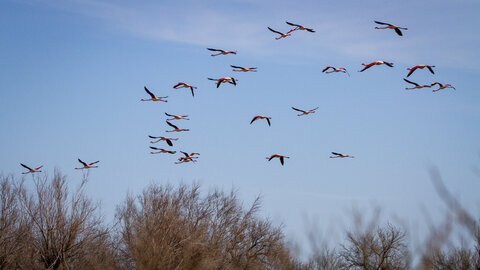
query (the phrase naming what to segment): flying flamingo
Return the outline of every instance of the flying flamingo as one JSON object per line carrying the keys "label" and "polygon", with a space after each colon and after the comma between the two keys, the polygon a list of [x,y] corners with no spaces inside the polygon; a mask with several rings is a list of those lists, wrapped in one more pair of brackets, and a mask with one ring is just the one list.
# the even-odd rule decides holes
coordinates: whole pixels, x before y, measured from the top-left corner
{"label": "flying flamingo", "polygon": [[171,154],[175,154],[176,152],[177,151],[172,151],[160,148],[150,146],[150,148],[154,150],[158,150],[158,152],[149,152],[152,154],[167,153]]}
{"label": "flying flamingo", "polygon": [[166,119],[170,121],[173,120],[179,120],[183,119],[186,120],[190,120],[188,117],[187,119],[188,115],[172,115],[165,112],[165,116],[166,115],[173,118],[168,119]]}
{"label": "flying flamingo", "polygon": [[194,159],[199,158],[194,156],[196,155],[200,155],[200,153],[194,152],[193,152],[189,154],[185,152],[181,151],[180,152],[184,154],[186,158],[196,158]]}
{"label": "flying flamingo", "polygon": [[179,159],[178,157],[178,162],[175,162],[175,164],[178,164],[190,162],[198,162],[195,160],[190,158],[180,157]]}
{"label": "flying flamingo", "polygon": [[167,102],[167,100],[162,100],[164,99],[168,97],[169,96],[161,97],[157,97],[145,87],[144,86],[144,90],[151,96],[151,99],[141,99],[141,101],[160,101]]}
{"label": "flying flamingo", "polygon": [[284,164],[284,160],[285,158],[289,158],[289,157],[277,154],[273,154],[275,155],[271,155],[270,157],[266,157],[267,160],[268,158],[268,161],[272,160],[274,158],[279,158],[280,160],[281,165],[283,166]]}
{"label": "flying flamingo", "polygon": [[289,34],[294,30],[289,30],[288,32],[284,33],[271,29],[273,28],[267,27],[269,30],[275,33],[281,35],[278,37],[274,39],[278,40],[282,38],[284,38],[291,35]]}
{"label": "flying flamingo", "polygon": [[197,89],[197,87],[192,86],[182,82],[180,82],[176,84],[172,87],[176,89],[183,88],[190,88],[192,95],[193,97],[194,95],[194,89]]}
{"label": "flying flamingo", "polygon": [[150,136],[147,136],[152,139],[159,139],[156,141],[152,141],[149,143],[157,143],[161,141],[166,141],[169,146],[173,146],[173,145],[172,141],[174,140],[175,141],[179,139],[177,138],[169,138],[161,136],[157,137],[148,135]]}
{"label": "flying flamingo", "polygon": [[[325,72],[327,74],[335,72],[341,72],[345,73],[349,76],[350,76],[346,69],[342,67],[343,68],[337,68],[330,66],[325,67],[322,71],[323,72]],[[333,70],[330,71],[326,71],[330,69],[331,69]]]}
{"label": "flying flamingo", "polygon": [[421,64],[423,65],[419,65],[412,67],[414,68],[408,68],[406,69],[410,71],[409,72],[407,76],[408,78],[415,70],[419,69],[422,69],[426,67],[433,75],[434,73],[434,72],[432,68],[436,66],[425,65],[427,64]]}
{"label": "flying flamingo", "polygon": [[253,72],[257,72],[256,67],[248,68],[246,68],[238,66],[231,65],[232,68],[234,68],[233,71],[240,72],[246,72],[250,71]]}
{"label": "flying flamingo", "polygon": [[99,162],[100,161],[96,161],[88,164],[79,159],[77,160],[84,166],[80,168],[74,168],[77,169],[83,169],[98,168],[98,166],[91,166],[93,165]]}
{"label": "flying flamingo", "polygon": [[304,111],[306,110],[302,110],[292,107],[291,107],[292,109],[303,113],[299,114],[298,115],[298,116],[307,115],[311,113],[315,113],[315,109],[316,111],[319,107],[314,108],[314,109],[308,110]]}
{"label": "flying flamingo", "polygon": [[291,23],[287,21],[286,22],[287,24],[295,27],[297,27],[292,30],[292,31],[301,30],[306,30],[306,31],[314,33],[315,31],[313,29],[309,28],[296,24]]}
{"label": "flying flamingo", "polygon": [[447,88],[454,88],[452,89],[457,90],[452,85],[448,84],[446,84],[444,85],[438,82],[435,82],[430,85],[432,86],[437,85],[440,87],[437,89],[432,90],[432,92],[436,92]]}
{"label": "flying flamingo", "polygon": [[354,156],[346,155],[334,152],[330,152],[335,156],[330,156],[330,158],[348,158],[346,157],[354,158]]}
{"label": "flying flamingo", "polygon": [[269,126],[271,126],[271,125],[270,121],[271,117],[256,115],[258,116],[253,117],[253,118],[250,123],[251,124],[258,119],[266,119]]}
{"label": "flying flamingo", "polygon": [[178,132],[185,131],[189,131],[189,129],[181,129],[167,121],[165,122],[170,126],[174,128],[174,130],[169,130],[171,131],[167,130],[166,132]]}
{"label": "flying flamingo", "polygon": [[405,80],[406,82],[411,84],[415,86],[411,88],[405,88],[406,90],[419,89],[423,88],[427,87],[425,88],[429,88],[433,85],[420,85],[414,82],[408,80],[404,78],[404,82]]}
{"label": "flying flamingo", "polygon": [[43,165],[39,167],[33,169],[21,163],[20,164],[21,166],[29,170],[28,172],[22,172],[22,174],[34,173],[39,172],[43,172],[38,169],[40,169],[44,166]]}
{"label": "flying flamingo", "polygon": [[371,67],[375,65],[380,65],[384,64],[390,67],[393,67],[393,63],[391,63],[384,61],[379,61],[381,60],[377,61],[371,63],[367,65],[367,64],[362,63],[363,66],[366,66],[361,70],[358,72],[362,72]]}
{"label": "flying flamingo", "polygon": [[394,25],[387,23],[380,22],[378,21],[373,21],[376,23],[382,25],[387,25],[384,27],[375,27],[375,29],[394,29],[396,33],[400,36],[403,36],[402,31],[401,33],[400,29],[404,30],[408,30],[409,29],[405,28]]}
{"label": "flying flamingo", "polygon": [[182,157],[178,158],[178,162],[175,162],[175,164],[178,164],[188,162],[196,162],[196,160],[195,159],[199,158],[194,156],[195,155],[201,155],[198,153],[194,153],[196,152],[189,154],[185,152],[181,151],[179,151],[185,155],[185,157]]}
{"label": "flying flamingo", "polygon": [[211,51],[218,52],[220,53],[215,54],[210,55],[212,56],[224,55],[231,54],[235,54],[238,52],[234,51],[229,51],[218,49],[208,48],[206,49]]}
{"label": "flying flamingo", "polygon": [[221,83],[228,83],[232,84],[236,86],[236,80],[232,77],[226,77],[218,79],[208,78],[208,80],[218,81],[217,82],[217,88],[219,87]]}

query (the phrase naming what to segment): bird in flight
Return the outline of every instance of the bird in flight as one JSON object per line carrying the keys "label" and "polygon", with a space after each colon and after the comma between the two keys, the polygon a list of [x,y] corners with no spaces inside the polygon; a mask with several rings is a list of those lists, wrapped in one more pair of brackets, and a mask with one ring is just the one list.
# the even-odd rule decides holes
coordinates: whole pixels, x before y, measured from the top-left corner
{"label": "bird in flight", "polygon": [[361,64],[365,67],[363,69],[358,72],[362,72],[371,67],[375,65],[380,65],[384,64],[390,67],[393,67],[393,63],[391,63],[384,61],[379,61],[381,60],[377,61],[376,61],[369,64],[368,65],[363,63]]}
{"label": "bird in flight", "polygon": [[253,117],[253,118],[250,123],[251,124],[258,119],[266,119],[267,122],[270,127],[271,125],[270,121],[271,117],[256,115],[258,116]]}
{"label": "bird in flight", "polygon": [[452,89],[457,90],[452,85],[448,84],[446,84],[444,85],[438,82],[435,82],[430,85],[432,86],[437,85],[440,87],[437,89],[432,90],[432,92],[436,92],[447,88],[454,88]]}
{"label": "bird in flight", "polygon": [[182,157],[178,158],[178,162],[175,162],[175,164],[178,164],[188,162],[196,162],[196,160],[195,159],[199,158],[194,156],[196,155],[200,155],[201,154],[197,153],[194,152],[190,154],[186,153],[187,152],[180,151],[183,155],[184,153],[184,157]]}
{"label": "bird in flight", "polygon": [[387,23],[380,22],[378,21],[373,21],[376,23],[382,25],[386,25],[383,27],[375,27],[375,29],[394,29],[396,33],[400,36],[403,36],[402,31],[401,33],[400,29],[404,30],[408,30],[409,29],[405,28],[394,25]]}
{"label": "bird in flight", "polygon": [[174,130],[169,130],[171,131],[167,130],[166,132],[178,132],[185,131],[189,131],[189,129],[181,129],[174,125],[168,121],[165,122],[170,126],[174,128]]}
{"label": "bird in flight", "polygon": [[265,158],[269,160],[268,161],[272,160],[274,158],[279,158],[280,162],[283,167],[284,163],[284,159],[286,158],[290,158],[289,157],[282,155],[276,154],[272,154],[274,155],[269,156],[271,157],[267,157]]}
{"label": "bird in flight", "polygon": [[151,99],[141,99],[141,101],[160,101],[167,102],[167,100],[162,100],[169,97],[168,96],[162,97],[157,97],[145,87],[144,86],[144,90],[151,96]]}
{"label": "bird in flight", "polygon": [[175,154],[176,152],[177,151],[172,151],[160,148],[150,146],[151,149],[154,150],[158,150],[158,152],[149,152],[152,154],[166,153],[171,154]]}
{"label": "bird in flight", "polygon": [[172,87],[176,89],[183,88],[190,88],[192,95],[193,97],[194,95],[194,89],[197,89],[197,87],[192,86],[182,82],[180,82],[176,84]]}
{"label": "bird in flight", "polygon": [[332,158],[345,158],[349,157],[350,158],[354,158],[354,156],[346,155],[340,153],[332,152],[330,152],[334,155],[329,157]]}
{"label": "bird in flight", "polygon": [[198,162],[195,160],[190,158],[180,157],[177,162],[174,163],[177,164],[178,164],[190,162]]}
{"label": "bird in flight", "polygon": [[175,115],[169,114],[165,112],[165,115],[173,118],[167,119],[168,121],[175,120],[182,120],[180,119],[186,120],[190,120],[188,117],[187,119],[188,115]]}
{"label": "bird in flight", "polygon": [[291,23],[287,21],[286,22],[287,24],[296,27],[290,31],[302,30],[306,30],[306,31],[314,33],[315,31],[313,29],[302,26],[297,24]]}
{"label": "bird in flight", "polygon": [[420,85],[414,82],[408,80],[404,78],[404,81],[413,85],[415,86],[410,88],[405,88],[406,90],[419,89],[423,88],[427,87],[425,88],[429,88],[433,85]]}
{"label": "bird in flight", "polygon": [[232,68],[234,68],[233,71],[240,72],[246,72],[250,71],[253,72],[257,72],[256,67],[246,68],[238,66],[231,65]]}
{"label": "bird in flight", "polygon": [[291,35],[289,34],[294,30],[289,30],[288,32],[284,33],[271,29],[273,28],[267,27],[271,32],[281,35],[278,37],[274,39],[278,40],[282,38],[284,38]]}
{"label": "bird in flight", "polygon": [[292,109],[303,113],[299,114],[298,115],[298,116],[307,115],[311,113],[315,113],[315,110],[317,110],[319,107],[314,108],[314,109],[308,110],[301,110],[294,107],[291,107]]}
{"label": "bird in flight", "polygon": [[213,56],[223,55],[232,54],[237,54],[237,52],[235,51],[228,51],[219,49],[207,48],[207,50],[215,52],[219,52],[215,54],[210,55]]}
{"label": "bird in flight", "polygon": [[157,143],[161,141],[166,141],[166,142],[169,146],[173,146],[172,140],[173,141],[175,141],[179,139],[177,138],[169,138],[161,136],[157,137],[148,135],[150,136],[147,136],[152,139],[159,139],[156,141],[150,141],[150,143]]}
{"label": "bird in flight", "polygon": [[34,173],[39,172],[43,172],[38,169],[40,169],[44,166],[43,165],[39,167],[33,169],[21,163],[20,164],[21,166],[29,170],[28,172],[22,172],[22,174]]}
{"label": "bird in flight", "polygon": [[98,166],[91,166],[93,165],[99,162],[100,161],[96,161],[88,164],[79,159],[77,160],[84,166],[80,168],[74,168],[77,169],[83,169],[98,168]]}
{"label": "bird in flight", "polygon": [[[327,74],[335,72],[341,72],[345,73],[349,76],[350,76],[346,69],[342,67],[343,68],[337,68],[330,66],[325,67],[322,71],[323,72],[325,72]],[[331,71],[327,71],[330,69],[332,69]]]}
{"label": "bird in flight", "polygon": [[435,74],[432,68],[436,66],[432,66],[424,64],[422,65],[418,65],[411,68],[407,68],[408,71],[409,69],[409,72],[407,76],[408,78],[415,70],[419,69],[428,68],[429,71],[433,74]]}
{"label": "bird in flight", "polygon": [[217,88],[219,88],[220,84],[223,83],[228,83],[232,84],[236,86],[236,80],[232,77],[225,77],[223,78],[218,79],[208,78],[208,80],[218,81],[217,82]]}
{"label": "bird in flight", "polygon": [[181,151],[180,152],[184,154],[186,158],[196,158],[194,159],[199,158],[194,156],[196,155],[200,155],[200,153],[194,152],[193,152],[189,154],[185,152]]}

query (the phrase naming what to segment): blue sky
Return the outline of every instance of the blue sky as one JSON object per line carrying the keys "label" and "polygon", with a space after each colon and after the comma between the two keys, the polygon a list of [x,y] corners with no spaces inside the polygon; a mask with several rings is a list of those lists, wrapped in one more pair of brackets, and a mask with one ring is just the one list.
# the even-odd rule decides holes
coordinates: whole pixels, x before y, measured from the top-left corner
{"label": "blue sky", "polygon": [[[101,201],[105,214],[110,217],[127,192],[137,193],[150,183],[201,182],[204,188],[237,189],[247,204],[259,193],[263,198],[263,213],[277,223],[283,223],[291,237],[295,237],[303,231],[306,219],[315,218],[324,227],[342,217],[353,206],[368,209],[374,204],[381,205],[388,215],[397,215],[412,223],[423,221],[422,206],[439,218],[444,208],[429,180],[428,169],[437,165],[451,190],[473,213],[478,213],[480,182],[472,168],[480,166],[480,93],[477,86],[480,37],[478,33],[480,3],[476,1],[406,1],[386,3],[382,1],[241,1],[171,1],[33,0],[9,0],[0,2],[0,148],[0,173],[21,175],[20,162],[33,166],[43,165],[51,175],[55,167],[67,174],[73,185],[80,181],[81,172],[75,170],[77,157],[87,161],[100,160],[99,168],[90,172],[89,195]],[[202,153],[196,164],[172,164],[178,156],[150,155],[147,135],[166,135],[165,112],[190,115],[191,120],[174,122],[180,127],[189,128],[191,132],[172,135],[179,138],[172,149]],[[424,85],[435,81],[453,84],[458,91],[449,89],[433,93],[428,89],[405,91],[407,68],[420,64],[435,65],[435,76],[426,70],[418,70],[408,78]],[[276,40],[267,27],[287,32],[286,20],[314,28],[316,33],[298,31],[286,39]],[[375,30],[374,19],[408,27],[402,38],[390,30]],[[217,89],[207,77],[219,78],[232,75],[239,80],[238,86],[224,85]],[[162,96],[169,96],[168,103],[139,102],[146,97],[143,86]],[[394,63],[394,68],[376,66],[360,74],[361,64],[384,59]],[[352,77],[339,73],[326,75],[320,71],[327,65],[347,68]],[[211,57],[207,47],[239,51],[237,55]],[[195,98],[185,89],[176,90],[171,87],[181,81],[197,86]],[[230,64],[258,68],[258,73],[233,73]],[[282,168],[276,159],[268,163],[265,158],[275,153],[291,156]],[[320,107],[315,114],[297,117],[291,106],[306,109]],[[254,115],[272,116],[271,128],[261,121],[249,124]],[[328,159],[331,151],[355,155],[356,159]]]}

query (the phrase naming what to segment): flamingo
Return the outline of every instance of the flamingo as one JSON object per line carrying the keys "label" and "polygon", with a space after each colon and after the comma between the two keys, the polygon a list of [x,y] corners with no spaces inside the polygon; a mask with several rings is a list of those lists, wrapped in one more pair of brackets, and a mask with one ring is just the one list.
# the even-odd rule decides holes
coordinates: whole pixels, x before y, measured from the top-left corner
{"label": "flamingo", "polygon": [[228,51],[219,49],[207,48],[207,50],[216,52],[220,52],[216,54],[212,54],[211,56],[225,55],[230,54],[237,54],[237,52],[235,51]]}
{"label": "flamingo", "polygon": [[277,154],[273,154],[275,155],[271,155],[270,157],[266,157],[267,160],[268,158],[268,161],[272,160],[274,158],[279,158],[280,160],[281,165],[283,166],[284,164],[284,160],[285,158],[289,158],[289,157]]}
{"label": "flamingo", "polygon": [[173,146],[172,140],[173,141],[175,141],[179,139],[177,138],[169,138],[161,136],[157,137],[148,135],[150,136],[147,136],[152,139],[159,139],[156,141],[152,141],[149,143],[157,143],[161,141],[166,141],[169,146]]}
{"label": "flamingo", "polygon": [[304,111],[306,110],[301,110],[294,107],[291,107],[292,109],[303,113],[296,115],[298,116],[307,115],[311,113],[315,113],[315,109],[316,111],[319,107],[314,108],[314,109],[308,110]]}
{"label": "flamingo", "polygon": [[436,92],[447,88],[454,88],[452,89],[457,90],[452,85],[448,84],[446,84],[444,85],[438,82],[435,82],[430,85],[432,86],[437,85],[440,87],[437,89],[432,90],[432,92]]}
{"label": "flamingo", "polygon": [[185,131],[189,131],[189,129],[181,129],[167,121],[165,122],[170,126],[174,128],[174,130],[170,130],[170,131],[167,130],[166,132],[178,132]]}
{"label": "flamingo", "polygon": [[199,158],[194,156],[196,155],[200,155],[200,153],[194,152],[193,152],[189,154],[185,152],[181,151],[180,152],[185,155],[186,158],[196,158],[194,159]]}
{"label": "flamingo", "polygon": [[248,68],[246,68],[238,66],[231,65],[232,68],[234,68],[233,71],[240,72],[246,72],[250,71],[253,72],[257,72],[256,67]]}
{"label": "flamingo", "polygon": [[[330,66],[325,67],[322,71],[323,72],[325,72],[327,74],[335,72],[341,72],[345,73],[349,76],[350,76],[346,69],[342,67],[343,68],[337,68]],[[331,69],[333,70],[331,71],[326,71],[330,69]]]}
{"label": "flamingo", "polygon": [[198,153],[194,153],[196,152],[189,154],[185,152],[181,151],[179,151],[185,155],[185,157],[182,157],[178,158],[178,162],[175,162],[175,164],[178,164],[188,162],[196,162],[196,160],[195,159],[199,158],[194,156],[195,155],[201,155]]}
{"label": "flamingo", "polygon": [[170,120],[179,120],[183,119],[186,120],[190,120],[188,117],[187,119],[188,115],[172,115],[165,112],[165,116],[166,115],[170,117],[174,117],[166,120],[172,121]]}
{"label": "flamingo", "polygon": [[409,72],[407,76],[408,78],[415,70],[419,69],[422,69],[426,67],[433,75],[434,73],[434,72],[432,68],[436,66],[425,65],[427,64],[421,64],[423,65],[418,65],[411,68],[407,68],[408,71],[409,69]]}
{"label": "flamingo", "polygon": [[217,88],[219,88],[220,84],[223,83],[228,83],[232,84],[236,86],[236,80],[232,77],[226,77],[218,79],[208,78],[210,80],[217,81]]}
{"label": "flamingo", "polygon": [[22,172],[22,174],[34,173],[39,172],[43,172],[38,169],[40,169],[44,166],[43,165],[39,167],[33,169],[21,163],[20,164],[21,166],[29,170],[28,172]]}
{"label": "flamingo", "polygon": [[349,157],[350,158],[354,158],[354,156],[346,155],[334,152],[330,152],[335,156],[330,156],[330,158],[345,158]]}
{"label": "flamingo", "polygon": [[375,29],[394,29],[396,33],[400,36],[403,36],[402,31],[401,33],[400,29],[404,30],[408,30],[409,29],[405,28],[394,25],[387,23],[380,22],[378,21],[373,21],[376,23],[382,25],[387,25],[384,27],[375,27]]}
{"label": "flamingo", "polygon": [[253,118],[250,123],[251,124],[258,119],[266,119],[267,122],[270,127],[271,125],[270,121],[271,117],[256,115],[258,116],[253,117]]}
{"label": "flamingo", "polygon": [[281,35],[278,37],[274,39],[278,40],[282,38],[284,38],[291,35],[289,34],[294,30],[289,30],[288,32],[284,33],[271,29],[273,28],[267,27],[269,30],[275,33]]}
{"label": "flamingo", "polygon": [[168,96],[162,97],[157,97],[145,87],[144,86],[144,90],[151,96],[151,99],[141,99],[141,101],[160,101],[167,102],[167,100],[162,100],[169,97]]}
{"label": "flamingo", "polygon": [[306,31],[314,33],[315,31],[313,29],[309,28],[296,24],[291,23],[287,21],[285,22],[289,25],[297,27],[295,28],[291,31],[302,30],[306,30]]}
{"label": "flamingo", "polygon": [[171,154],[175,154],[176,152],[177,151],[172,151],[160,148],[150,146],[150,148],[154,150],[158,150],[160,152],[149,152],[152,154],[167,153]]}
{"label": "flamingo", "polygon": [[183,88],[190,88],[192,95],[193,97],[194,95],[194,89],[197,89],[197,87],[192,86],[182,82],[180,82],[176,84],[172,87],[176,89]]}
{"label": "flamingo", "polygon": [[93,165],[99,162],[100,161],[96,161],[88,164],[79,159],[77,160],[84,166],[80,168],[74,168],[77,169],[83,169],[98,168],[98,166],[91,166]]}
{"label": "flamingo", "polygon": [[429,88],[433,85],[420,85],[414,82],[412,82],[404,78],[404,82],[405,80],[406,82],[411,84],[415,86],[411,88],[404,88],[407,90],[418,89],[425,88],[425,87]]}
{"label": "flamingo", "polygon": [[393,67],[393,63],[391,63],[384,61],[379,60],[374,62],[373,62],[367,65],[367,64],[362,63],[363,66],[366,66],[361,70],[358,72],[362,72],[371,67],[375,65],[380,65],[384,64],[390,67]]}
{"label": "flamingo", "polygon": [[190,158],[180,157],[179,159],[178,157],[178,162],[175,162],[175,164],[178,164],[190,162],[198,162],[195,160]]}

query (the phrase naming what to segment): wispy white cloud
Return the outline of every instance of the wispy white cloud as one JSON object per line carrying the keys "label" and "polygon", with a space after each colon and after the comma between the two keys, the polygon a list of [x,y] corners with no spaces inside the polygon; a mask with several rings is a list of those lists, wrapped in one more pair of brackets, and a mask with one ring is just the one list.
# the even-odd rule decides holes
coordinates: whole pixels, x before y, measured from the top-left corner
{"label": "wispy white cloud", "polygon": [[241,48],[255,48],[261,46],[263,40],[253,38],[261,31],[255,22],[244,22],[238,15],[225,13],[219,10],[209,9],[193,3],[187,7],[181,4],[139,3],[132,5],[113,3],[97,0],[69,0],[44,2],[40,0],[40,2],[68,11],[99,19],[112,28],[140,37],[154,40],[169,41],[193,44],[204,46],[215,44],[222,46]]}
{"label": "wispy white cloud", "polygon": [[[423,29],[426,33],[422,34],[410,29],[403,38],[399,38],[390,30],[373,31],[373,14],[393,13],[392,7],[375,3],[375,13],[356,5],[347,10],[342,8],[330,6],[324,7],[314,2],[302,5],[296,5],[287,1],[267,2],[258,3],[250,0],[238,0],[227,4],[223,1],[181,1],[173,3],[141,1],[133,3],[123,2],[110,2],[102,0],[70,0],[54,1],[36,0],[40,3],[71,12],[99,19],[113,29],[126,32],[131,35],[154,40],[185,43],[203,46],[213,46],[243,50],[258,54],[275,55],[286,47],[275,48],[274,42],[284,42],[273,40],[274,35],[266,30],[266,26],[278,27],[280,31],[289,29],[283,18],[290,17],[294,22],[303,23],[316,29],[317,33],[313,35],[306,33],[295,33],[296,44],[288,43],[288,54],[303,56],[307,58],[342,57],[364,61],[382,59],[404,63],[415,63],[419,61],[452,66],[462,65],[464,67],[477,68],[471,59],[479,56],[472,44],[479,43],[478,38],[473,38],[440,20],[436,21],[435,29],[440,29],[444,32],[451,31],[448,35],[440,35],[440,30]],[[420,25],[425,21],[421,18],[406,17],[409,25]],[[303,45],[301,50],[297,48],[299,42]],[[412,1],[411,6],[419,5]],[[391,14],[396,19],[397,14]]]}

